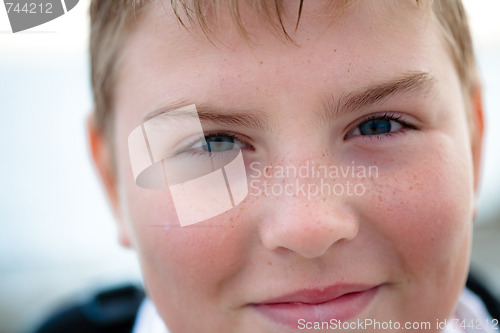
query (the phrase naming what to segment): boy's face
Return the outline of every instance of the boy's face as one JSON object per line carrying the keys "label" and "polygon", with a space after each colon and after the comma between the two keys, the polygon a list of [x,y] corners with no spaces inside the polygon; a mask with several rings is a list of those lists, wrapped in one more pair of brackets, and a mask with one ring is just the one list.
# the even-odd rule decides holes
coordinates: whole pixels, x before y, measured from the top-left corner
{"label": "boy's face", "polygon": [[[306,2],[298,31],[292,35],[298,46],[284,42],[250,8],[241,8],[244,21],[255,43],[249,46],[237,33],[224,9],[214,32],[219,42],[212,43],[199,31],[182,29],[172,12],[161,5],[151,6],[142,14],[137,28],[127,39],[116,87],[115,143],[119,214],[125,244],[128,238],[139,254],[147,291],[172,332],[283,332],[301,327],[311,321],[375,319],[379,322],[431,322],[431,331],[437,331],[435,322],[450,315],[461,291],[467,271],[474,200],[473,152],[461,84],[446,45],[431,14],[411,2],[358,2],[346,8],[334,23],[321,2]],[[239,123],[209,126],[219,133],[219,140],[234,142],[241,147],[247,168],[253,161],[264,167],[317,165],[343,167],[375,167],[378,173],[368,177],[341,175],[321,181],[344,186],[344,194],[320,193],[309,198],[300,191],[293,195],[256,195],[251,189],[247,198],[234,209],[190,227],[170,227],[178,220],[169,191],[144,189],[134,184],[126,138],[151,110],[183,101],[231,116],[242,113],[258,119],[262,126]],[[347,183],[361,184],[356,195],[347,195]],[[285,24],[293,31],[295,14],[285,16]],[[321,183],[319,178],[308,177],[300,183]],[[266,179],[282,185],[290,179]],[[224,133],[237,134],[233,140]]]}

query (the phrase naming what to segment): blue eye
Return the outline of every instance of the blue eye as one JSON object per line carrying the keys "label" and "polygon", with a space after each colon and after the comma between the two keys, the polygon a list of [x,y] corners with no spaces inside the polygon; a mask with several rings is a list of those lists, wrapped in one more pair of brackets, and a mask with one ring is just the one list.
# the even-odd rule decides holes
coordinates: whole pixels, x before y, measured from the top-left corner
{"label": "blue eye", "polygon": [[415,127],[404,122],[399,120],[402,116],[387,114],[377,115],[371,117],[355,127],[352,131],[347,134],[347,137],[358,136],[379,136],[388,135],[406,128],[415,128]]}
{"label": "blue eye", "polygon": [[217,153],[229,151],[240,148],[240,146],[235,142],[235,138],[233,136],[225,135],[213,135],[205,137],[206,145],[204,143],[201,147],[202,150],[206,152],[212,152]]}
{"label": "blue eye", "polygon": [[221,157],[227,153],[231,154],[237,152],[241,149],[251,147],[244,143],[239,139],[237,134],[220,132],[214,133],[207,133],[203,136],[196,138],[182,148],[176,151],[176,153],[172,156],[177,156],[186,155],[200,157],[208,157],[211,155],[214,157]]}
{"label": "blue eye", "polygon": [[387,119],[374,119],[365,122],[359,125],[359,130],[361,135],[376,135],[390,133],[392,127],[391,120]]}

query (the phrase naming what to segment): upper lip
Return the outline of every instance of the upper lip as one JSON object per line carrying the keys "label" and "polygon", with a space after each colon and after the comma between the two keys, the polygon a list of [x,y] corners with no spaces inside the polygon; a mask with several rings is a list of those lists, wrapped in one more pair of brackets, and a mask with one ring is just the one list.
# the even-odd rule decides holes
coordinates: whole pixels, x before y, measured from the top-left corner
{"label": "upper lip", "polygon": [[287,303],[298,303],[314,305],[332,301],[344,295],[366,291],[376,287],[375,285],[351,284],[337,284],[321,288],[303,289],[295,291],[273,298],[269,299],[255,305],[267,305]]}

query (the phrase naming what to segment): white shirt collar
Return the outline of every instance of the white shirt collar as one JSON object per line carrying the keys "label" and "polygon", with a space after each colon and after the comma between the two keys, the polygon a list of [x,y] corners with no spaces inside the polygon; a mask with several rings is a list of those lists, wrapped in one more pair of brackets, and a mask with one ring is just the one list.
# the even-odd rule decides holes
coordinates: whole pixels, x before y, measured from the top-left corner
{"label": "white shirt collar", "polygon": [[[447,326],[443,333],[473,333],[477,332],[486,333],[494,333],[490,326],[491,326],[491,318],[480,298],[469,290],[468,289],[464,289],[456,309],[454,317],[458,322],[449,321]],[[465,324],[465,328],[460,328],[461,324]]]}
{"label": "white shirt collar", "polygon": [[153,303],[147,297],[142,303],[139,309],[132,333],[169,333],[169,332],[160,316],[159,316]]}

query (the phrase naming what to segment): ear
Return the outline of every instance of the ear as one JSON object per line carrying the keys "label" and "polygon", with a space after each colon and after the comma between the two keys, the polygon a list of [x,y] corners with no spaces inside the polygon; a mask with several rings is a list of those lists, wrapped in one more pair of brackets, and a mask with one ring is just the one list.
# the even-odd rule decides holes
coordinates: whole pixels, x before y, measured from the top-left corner
{"label": "ear", "polygon": [[472,122],[471,131],[472,135],[471,142],[471,147],[473,160],[474,174],[474,189],[477,197],[479,186],[482,154],[482,150],[484,130],[484,119],[482,101],[482,92],[480,86],[473,90],[471,103],[472,109],[471,118]]}
{"label": "ear", "polygon": [[130,238],[121,214],[117,183],[113,163],[113,150],[110,143],[105,134],[96,125],[94,112],[87,119],[87,130],[90,149],[93,161],[96,167],[105,190],[113,213],[118,224],[119,240],[120,244],[125,247],[131,247],[131,243]]}

